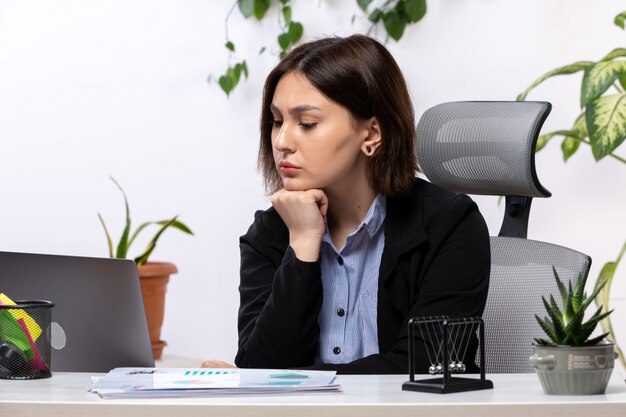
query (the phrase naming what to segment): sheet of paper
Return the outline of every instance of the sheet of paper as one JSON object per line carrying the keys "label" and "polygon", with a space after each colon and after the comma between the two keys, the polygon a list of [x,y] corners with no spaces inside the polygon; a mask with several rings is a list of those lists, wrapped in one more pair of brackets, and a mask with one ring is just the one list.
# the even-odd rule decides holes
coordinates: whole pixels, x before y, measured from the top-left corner
{"label": "sheet of paper", "polygon": [[116,368],[100,379],[94,382],[90,390],[105,398],[134,398],[181,397],[218,395],[257,394],[271,394],[295,392],[340,391],[341,386],[334,383],[335,371],[309,371],[293,370],[253,369],[161,368]]}

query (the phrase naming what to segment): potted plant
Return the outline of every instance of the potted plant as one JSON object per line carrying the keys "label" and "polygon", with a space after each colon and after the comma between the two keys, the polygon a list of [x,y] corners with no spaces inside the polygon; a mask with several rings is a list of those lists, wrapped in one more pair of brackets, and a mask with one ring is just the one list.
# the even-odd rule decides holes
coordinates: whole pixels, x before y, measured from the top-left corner
{"label": "potted plant", "polygon": [[607,333],[592,337],[593,332],[600,320],[608,316],[613,310],[604,313],[601,305],[588,320],[584,322],[585,311],[606,283],[597,286],[589,297],[584,291],[587,273],[583,272],[579,275],[573,288],[570,281],[566,287],[559,277],[554,266],[553,271],[562,300],[562,309],[558,306],[552,294],[548,300],[542,297],[548,316],[543,318],[535,315],[539,324],[550,340],[535,338],[534,354],[529,358],[530,362],[536,369],[545,393],[561,395],[584,395],[604,393],[614,366],[614,344],[605,340]]}
{"label": "potted plant", "polygon": [[111,179],[121,192],[124,198],[126,215],[125,226],[116,248],[114,248],[112,239],[101,213],[97,213],[106,235],[110,258],[127,258],[129,249],[139,234],[149,226],[154,225],[160,226],[149,242],[147,248],[133,260],[137,263],[146,316],[152,347],[154,359],[159,359],[167,342],[160,340],[161,328],[163,323],[166,288],[170,275],[178,272],[177,268],[173,263],[165,262],[147,262],[163,232],[171,226],[187,234],[193,235],[192,231],[175,216],[167,220],[145,222],[140,225],[131,233],[131,222],[128,202],[125,192],[117,181],[111,177]]}
{"label": "potted plant", "polygon": [[[582,60],[551,70],[535,80],[528,88],[517,96],[517,100],[524,101],[529,93],[547,80],[564,75],[583,73],[579,88],[579,103],[581,111],[575,119],[571,128],[558,130],[541,135],[537,141],[536,151],[539,151],[555,138],[562,137],[561,147],[563,158],[566,163],[581,147],[590,149],[596,161],[607,160],[626,165],[626,158],[615,153],[619,148],[624,149],[626,133],[626,47],[616,47],[598,61]],[[608,311],[611,287],[618,266],[626,251],[625,241],[616,259],[605,263],[602,268],[596,281],[596,286],[609,282],[595,299],[596,305],[603,305]],[[611,316],[599,322],[605,332],[610,333],[606,338],[615,344],[615,349],[624,369],[626,364],[611,322]],[[625,29],[626,11],[618,14],[614,19],[614,24],[623,30]],[[610,180],[619,184],[623,179],[618,178]]]}

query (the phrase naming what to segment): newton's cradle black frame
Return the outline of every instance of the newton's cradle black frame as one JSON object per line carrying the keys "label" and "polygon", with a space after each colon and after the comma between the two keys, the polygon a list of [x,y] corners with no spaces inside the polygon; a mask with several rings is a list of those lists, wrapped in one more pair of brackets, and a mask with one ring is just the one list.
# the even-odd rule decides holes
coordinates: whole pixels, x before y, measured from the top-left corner
{"label": "newton's cradle black frame", "polygon": [[[402,385],[403,390],[437,393],[449,393],[488,389],[493,389],[493,383],[485,378],[484,322],[481,317],[458,318],[450,318],[446,316],[438,316],[434,317],[419,317],[411,318],[408,323],[409,343],[409,380]],[[431,361],[429,374],[441,374],[441,377],[415,380],[415,330],[417,326],[420,330],[423,341],[426,345],[426,351]],[[466,370],[462,360],[464,359],[467,347],[475,334],[478,329],[480,378],[457,377],[451,374],[462,373]],[[462,328],[463,334],[460,341],[460,346],[454,347]],[[428,325],[433,331],[435,337],[430,333]],[[441,339],[436,333],[441,331]],[[424,334],[423,328],[427,329],[427,334]],[[460,351],[464,348],[465,350],[461,356]],[[431,351],[434,357],[429,356]],[[430,352],[428,346],[432,346]],[[467,338],[465,337],[468,327]]]}

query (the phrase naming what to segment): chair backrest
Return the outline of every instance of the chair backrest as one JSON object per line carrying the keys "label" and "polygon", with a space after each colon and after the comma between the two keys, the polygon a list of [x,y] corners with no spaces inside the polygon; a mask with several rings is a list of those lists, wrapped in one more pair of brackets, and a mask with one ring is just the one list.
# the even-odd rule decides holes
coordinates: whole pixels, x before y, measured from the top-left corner
{"label": "chair backrest", "polygon": [[541,296],[552,294],[558,299],[559,292],[552,270],[553,265],[561,280],[575,282],[580,272],[587,274],[591,263],[590,257],[574,250],[548,243],[520,238],[504,237],[491,237],[491,270],[489,292],[483,318],[485,325],[485,353],[486,373],[516,373],[535,372],[527,360],[533,351],[532,346],[533,338],[546,337],[534,317],[535,313],[542,317],[546,315]]}
{"label": "chair backrest", "polygon": [[543,315],[544,308],[541,295],[559,294],[552,271],[553,265],[563,281],[575,280],[580,272],[588,274],[591,259],[586,255],[561,246],[525,239],[532,197],[548,197],[552,194],[540,184],[536,173],[534,159],[536,142],[542,125],[551,109],[551,104],[544,102],[454,102],[437,105],[424,113],[417,126],[417,154],[420,167],[431,182],[449,190],[462,193],[506,196],[506,206],[503,223],[499,236],[491,238],[492,261],[488,299],[483,317],[485,324],[486,373],[509,373],[532,372],[528,359],[532,352],[533,338],[544,336],[535,318],[535,314]]}
{"label": "chair backrest", "polygon": [[534,159],[534,150],[539,131],[552,106],[545,102],[452,102],[441,104],[427,110],[421,117],[417,127],[417,153],[420,166],[431,182],[452,191],[470,194],[527,196],[532,197],[548,197],[552,194],[540,184],[536,174]]}

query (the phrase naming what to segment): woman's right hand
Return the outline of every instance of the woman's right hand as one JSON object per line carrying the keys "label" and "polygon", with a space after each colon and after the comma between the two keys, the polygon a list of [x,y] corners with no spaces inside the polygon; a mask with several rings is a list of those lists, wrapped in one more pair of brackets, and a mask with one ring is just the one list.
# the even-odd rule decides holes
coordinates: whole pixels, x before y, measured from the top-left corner
{"label": "woman's right hand", "polygon": [[282,218],[289,230],[290,244],[299,260],[311,262],[317,261],[322,237],[325,231],[326,215],[328,208],[328,198],[322,190],[314,189],[303,191],[289,191],[282,189],[271,196],[272,204]]}

